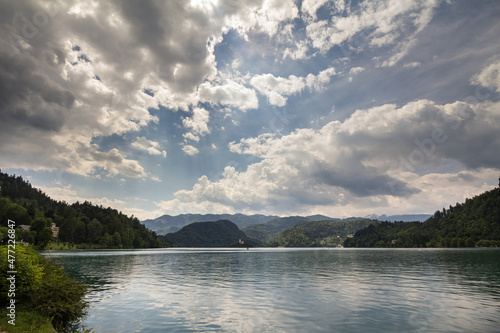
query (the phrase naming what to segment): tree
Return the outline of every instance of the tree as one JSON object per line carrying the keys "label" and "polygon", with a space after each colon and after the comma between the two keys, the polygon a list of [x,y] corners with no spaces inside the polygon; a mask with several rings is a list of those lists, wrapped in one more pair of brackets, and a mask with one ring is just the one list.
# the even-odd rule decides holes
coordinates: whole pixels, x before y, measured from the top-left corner
{"label": "tree", "polygon": [[102,235],[103,229],[102,225],[98,220],[94,218],[88,225],[88,240],[92,243],[97,243],[100,239]]}
{"label": "tree", "polygon": [[7,219],[13,219],[9,217],[6,214],[11,205],[13,205],[12,201],[7,198],[0,198],[0,222],[2,226],[6,226],[7,224]]}
{"label": "tree", "polygon": [[47,223],[46,219],[42,218],[38,218],[34,220],[31,225],[30,230],[31,231],[38,233],[42,231],[43,229],[47,227]]}
{"label": "tree", "polygon": [[40,231],[36,233],[35,241],[35,245],[39,246],[42,249],[46,247],[48,243],[52,240],[53,236],[52,231],[50,228],[46,227]]}
{"label": "tree", "polygon": [[75,219],[73,218],[68,218],[70,219],[65,219],[59,226],[59,234],[58,236],[61,241],[66,242],[72,242],[75,240],[73,239],[75,228]]}
{"label": "tree", "polygon": [[122,247],[122,240],[121,236],[119,232],[115,232],[113,236],[112,235],[112,240],[111,244],[113,247],[120,248]]}
{"label": "tree", "polygon": [[[16,222],[16,225],[30,225],[32,220],[27,211],[27,209],[17,204],[12,204],[7,210],[5,214],[4,214],[6,218],[12,220]],[[3,225],[7,222],[2,221]]]}
{"label": "tree", "polygon": [[86,226],[84,222],[80,220],[78,221],[77,221],[75,226],[73,238],[74,242],[78,244],[87,242]]}
{"label": "tree", "polygon": [[36,211],[35,206],[32,202],[28,207],[27,212],[29,216],[33,219],[35,218]]}
{"label": "tree", "polygon": [[99,241],[99,243],[102,247],[106,248],[112,245],[112,238],[108,233],[104,233],[104,234]]}

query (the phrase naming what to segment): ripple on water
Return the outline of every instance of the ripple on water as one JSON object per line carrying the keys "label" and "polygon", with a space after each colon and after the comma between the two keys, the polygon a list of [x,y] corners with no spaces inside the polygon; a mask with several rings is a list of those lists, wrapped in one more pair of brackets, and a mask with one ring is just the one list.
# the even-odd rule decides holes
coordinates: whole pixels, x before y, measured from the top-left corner
{"label": "ripple on water", "polygon": [[[90,251],[73,254],[66,252],[62,253],[65,267],[76,277],[90,284],[92,289],[88,297],[92,303],[89,314],[84,320],[85,324],[99,332],[329,332],[335,331],[350,332],[417,332],[438,331],[442,332],[463,331],[497,332],[500,318],[500,252],[485,250],[447,251],[439,250],[300,250],[262,250],[258,249],[246,251],[165,249],[146,251]],[[57,251],[50,254],[57,256]]]}

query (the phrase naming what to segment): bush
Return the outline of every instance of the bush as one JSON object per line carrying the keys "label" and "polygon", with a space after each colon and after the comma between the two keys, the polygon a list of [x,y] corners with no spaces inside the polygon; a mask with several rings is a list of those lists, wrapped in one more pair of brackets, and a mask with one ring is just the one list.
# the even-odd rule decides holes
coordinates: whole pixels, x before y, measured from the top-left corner
{"label": "bush", "polygon": [[475,246],[473,239],[472,241],[472,237],[471,239],[470,237],[466,239],[465,244],[466,247],[474,247],[474,244]]}
{"label": "bush", "polygon": [[458,241],[458,247],[464,247],[466,246],[466,242],[465,239],[461,238],[459,238]]}
{"label": "bush", "polygon": [[45,274],[39,289],[32,297],[32,301],[34,309],[45,316],[52,319],[52,323],[57,330],[61,329],[69,322],[77,319],[85,314],[86,303],[82,299],[88,288],[77,281],[68,277],[61,267],[56,266],[53,262],[43,258],[42,263]]}
{"label": "bush", "polygon": [[[35,251],[29,247],[26,247],[16,244],[15,253],[14,255],[15,259],[14,265],[17,272],[16,277],[16,289],[15,296],[16,302],[24,302],[29,300],[31,295],[40,289],[42,281],[44,269],[40,262],[43,258]],[[7,280],[8,276],[7,271],[11,271],[8,260],[8,245],[0,246],[0,254],[1,258],[0,263],[0,289],[3,291],[9,290],[8,285],[9,281]],[[2,292],[0,298],[1,304],[6,304],[9,300],[6,292]]]}
{"label": "bush", "polygon": [[[58,330],[62,330],[68,322],[75,320],[84,314],[87,303],[82,299],[88,288],[77,281],[68,277],[65,273],[62,268],[57,266],[54,262],[43,257],[31,248],[16,244],[15,254],[16,284],[16,307],[21,306],[26,309],[31,310],[51,320],[53,326]],[[7,271],[11,270],[8,266],[7,259],[8,246],[0,246],[0,252],[2,259],[0,262],[0,286],[3,291],[8,289]],[[4,306],[9,300],[6,292],[2,292],[0,301]]]}
{"label": "bush", "polygon": [[476,243],[477,248],[478,247],[489,247],[491,243],[489,240],[481,240]]}

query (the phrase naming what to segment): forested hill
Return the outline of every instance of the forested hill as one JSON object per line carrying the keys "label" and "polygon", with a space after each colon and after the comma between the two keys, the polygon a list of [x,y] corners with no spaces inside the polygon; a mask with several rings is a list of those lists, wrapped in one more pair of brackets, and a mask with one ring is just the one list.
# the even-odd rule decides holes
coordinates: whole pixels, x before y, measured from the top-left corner
{"label": "forested hill", "polygon": [[358,231],[353,238],[346,239],[344,247],[460,247],[491,246],[500,245],[500,188],[496,188],[470,199],[466,199],[465,203],[455,205],[441,211],[436,211],[434,215],[423,223],[416,222],[394,223],[385,222],[378,225],[373,225]]}
{"label": "forested hill", "polygon": [[[18,230],[18,236],[25,241],[32,243],[42,248],[51,240],[83,245],[91,247],[114,248],[142,248],[157,247],[162,246],[155,233],[146,229],[136,217],[129,217],[114,209],[94,205],[88,202],[70,204],[52,199],[40,190],[35,188],[21,177],[11,176],[0,171],[0,219],[1,227],[6,227],[8,219],[15,221],[17,226],[22,225],[30,225],[30,231]],[[51,227],[54,222],[59,229],[58,239],[53,239]],[[0,239],[3,240],[6,229],[1,230]]]}
{"label": "forested hill", "polygon": [[296,224],[300,222],[307,221],[331,221],[335,220],[338,221],[340,220],[321,215],[314,215],[305,217],[301,216],[292,216],[277,218],[270,221],[266,223],[261,224],[257,224],[243,229],[243,232],[252,239],[256,240],[260,244],[268,245],[283,231],[288,228],[292,227]]}
{"label": "forested hill", "polygon": [[286,229],[279,233],[279,235],[269,242],[269,246],[294,247],[336,247],[342,245],[345,239],[352,235],[358,230],[365,228],[370,225],[380,223],[380,221],[367,219],[361,219],[352,221],[303,221],[296,224],[292,227]]}
{"label": "forested hill", "polygon": [[[177,232],[168,234],[164,236],[158,236],[163,240],[174,246],[185,247],[212,247],[253,246],[253,244],[247,236],[239,229],[237,225],[228,220],[220,220],[213,222],[197,222],[187,225]],[[244,243],[239,243],[241,239]]]}

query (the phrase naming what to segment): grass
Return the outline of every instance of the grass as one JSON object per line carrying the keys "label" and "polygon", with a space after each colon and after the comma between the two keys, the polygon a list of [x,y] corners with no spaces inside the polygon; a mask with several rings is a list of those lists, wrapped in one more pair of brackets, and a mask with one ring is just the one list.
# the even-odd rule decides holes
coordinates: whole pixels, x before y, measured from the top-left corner
{"label": "grass", "polygon": [[71,243],[70,243],[51,242],[43,249],[48,250],[60,250],[77,249],[76,245]]}
{"label": "grass", "polygon": [[[0,310],[0,333],[6,332],[11,333],[57,333],[57,332],[50,323],[50,319],[28,309],[16,309],[16,316],[15,325],[12,325],[7,322],[11,319],[7,315],[7,310],[2,307]],[[91,329],[87,328],[85,326],[78,328],[78,331],[73,331],[71,332],[92,333],[96,333]]]}
{"label": "grass", "polygon": [[7,309],[2,308],[0,311],[0,330],[5,331],[11,333],[54,333],[56,332],[52,326],[49,319],[42,316],[34,312],[24,309],[16,308],[16,312],[15,325],[12,325],[7,322],[11,319],[7,315]]}

